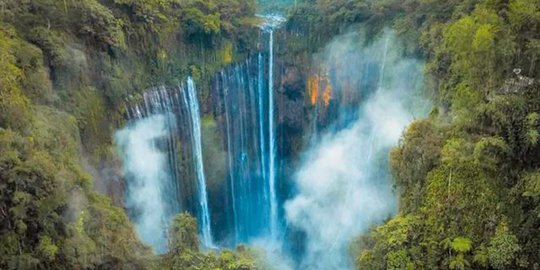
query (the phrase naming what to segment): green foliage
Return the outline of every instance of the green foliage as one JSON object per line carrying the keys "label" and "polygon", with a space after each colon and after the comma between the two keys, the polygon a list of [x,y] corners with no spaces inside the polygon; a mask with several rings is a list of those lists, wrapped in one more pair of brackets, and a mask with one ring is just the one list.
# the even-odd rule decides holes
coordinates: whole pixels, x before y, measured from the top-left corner
{"label": "green foliage", "polygon": [[49,75],[44,66],[43,59],[43,54],[41,50],[34,45],[19,40],[14,49],[14,54],[17,60],[17,65],[21,70],[23,75],[20,81],[22,90],[23,90],[25,95],[34,103],[39,104],[50,104],[54,102],[57,97],[53,91]]}
{"label": "green foliage", "polygon": [[451,258],[449,266],[450,269],[456,269],[460,270],[467,269],[469,266],[470,268],[470,263],[465,259],[463,254],[458,254],[458,255],[452,258]]}
{"label": "green foliage", "polygon": [[[486,0],[449,2],[436,1],[413,1],[395,13],[383,11],[385,21],[395,26],[413,49],[404,53],[420,50],[427,60],[426,74],[439,101],[437,112],[426,119],[414,122],[405,133],[401,142],[391,153],[391,165],[396,182],[396,188],[400,193],[400,215],[362,237],[364,246],[357,254],[359,269],[380,269],[398,266],[404,269],[410,261],[417,269],[533,269],[538,266],[540,242],[539,235],[540,214],[537,165],[540,160],[538,145],[540,102],[538,81],[532,85],[523,87],[514,93],[502,93],[501,87],[516,76],[511,71],[520,67],[522,76],[539,78],[537,42],[538,36],[540,1],[511,0],[507,2]],[[403,234],[403,227],[394,224],[405,224],[403,215],[416,217],[414,224],[415,232]],[[395,234],[406,236],[407,241],[395,241]],[[393,5],[391,0],[381,6]],[[410,32],[421,29],[420,34]]]}
{"label": "green foliage", "polygon": [[3,59],[0,62],[0,127],[7,127],[20,130],[26,127],[30,118],[29,105],[29,100],[22,92],[20,84],[22,77],[22,71],[16,64],[16,57],[13,55],[14,53],[15,40],[11,31],[3,29],[0,24],[0,59]]}
{"label": "green foliage", "polygon": [[64,45],[66,37],[60,32],[41,26],[37,26],[29,31],[28,36],[28,40],[32,43],[36,44],[40,49],[46,57],[47,61],[45,64],[50,66],[51,68],[63,66],[69,64],[69,58],[67,55],[66,49]]}
{"label": "green foliage", "polygon": [[183,213],[178,215],[173,219],[169,234],[170,239],[170,243],[169,248],[170,252],[179,253],[183,251],[197,251],[199,247],[199,240],[197,235],[198,233],[197,221],[187,213]]}
{"label": "green foliage", "polygon": [[482,95],[477,91],[473,89],[465,84],[460,84],[456,86],[455,90],[452,95],[452,101],[453,99],[452,108],[453,112],[457,114],[463,113],[464,114],[469,113],[474,110],[474,106],[482,101]]}
{"label": "green foliage", "polygon": [[[241,29],[242,20],[253,16],[254,2],[250,0],[204,1],[156,0],[91,0],[69,1],[45,0],[0,0],[0,221],[0,269],[144,269],[156,267],[160,259],[153,255],[150,249],[139,242],[132,226],[123,210],[113,206],[111,200],[94,192],[91,178],[83,169],[81,157],[85,156],[85,167],[96,167],[114,163],[111,143],[111,130],[121,121],[126,100],[135,97],[152,85],[166,83],[175,84],[195,69],[202,90],[209,87],[208,77],[239,54],[246,52],[252,28]],[[241,255],[228,255],[232,260],[198,253],[198,244],[191,243],[197,258],[203,258],[223,269],[249,269],[252,261]],[[197,22],[201,28],[193,32],[186,26]],[[187,39],[201,34],[204,38]],[[192,267],[200,267],[197,260]]]}
{"label": "green foliage", "polygon": [[[173,8],[173,5],[178,3],[178,1],[168,1],[152,0],[148,1],[132,0],[114,0],[115,5],[121,5],[129,7],[131,11],[130,15],[134,17],[138,20],[150,25],[155,24],[166,23],[173,18],[168,18],[168,15],[172,15],[170,14],[167,9]],[[151,30],[157,30],[156,28]]]}
{"label": "green foliage", "polygon": [[358,240],[359,251],[359,255],[357,259],[358,269],[413,269],[417,268],[421,265],[418,260],[422,253],[420,246],[413,246],[409,245],[420,235],[420,226],[419,217],[410,215],[403,216],[399,215],[387,223],[377,228],[368,236]]}
{"label": "green foliage", "polygon": [[[56,227],[61,225],[61,221],[64,194],[59,188],[59,181],[55,177],[56,167],[52,159],[45,151],[34,149],[30,139],[22,137],[14,132],[0,129],[0,141],[2,141],[2,157],[0,161],[0,195],[2,199],[0,203],[0,211],[3,221],[0,227],[0,241],[2,245],[0,252],[0,267],[7,269],[24,267],[23,261],[28,259],[27,263],[38,264],[42,261],[50,261],[56,255],[57,249],[54,243],[59,240],[62,235],[62,231],[56,231]],[[39,252],[33,252],[34,246]]]}
{"label": "green foliage", "polygon": [[538,143],[539,135],[538,128],[539,124],[540,116],[538,113],[534,112],[527,115],[527,119],[528,137],[530,145],[534,146]]}
{"label": "green foliage", "polygon": [[401,211],[408,212],[419,208],[425,191],[425,184],[424,180],[429,172],[438,165],[439,161],[442,141],[442,137],[440,133],[432,123],[426,120],[423,120],[412,123],[404,135],[400,145],[391,152],[391,157],[390,162],[398,187],[401,191]]}
{"label": "green foliage", "polygon": [[540,173],[530,173],[532,174],[527,174],[525,177],[525,191],[522,196],[533,197],[540,197]]}
{"label": "green foliage", "polygon": [[114,16],[112,11],[100,3],[96,0],[80,1],[80,6],[74,7],[77,9],[74,15],[80,16],[77,21],[78,34],[89,37],[92,42],[96,42],[101,45],[115,47],[125,47],[124,33],[122,31],[122,22]]}
{"label": "green foliage", "polygon": [[450,244],[450,248],[458,254],[451,257],[449,267],[451,269],[467,269],[470,265],[469,261],[465,258],[465,254],[471,250],[472,244],[471,246],[472,241],[470,239],[462,237],[456,237]]}
{"label": "green foliage", "polygon": [[471,250],[471,246],[472,242],[470,239],[462,237],[457,237],[452,241],[450,245],[451,249],[459,253],[465,253]]}
{"label": "green foliage", "polygon": [[508,230],[507,224],[501,223],[498,227],[494,236],[491,240],[487,249],[489,261],[491,266],[496,269],[505,269],[515,261],[517,253],[521,250],[519,245],[517,237],[510,232]]}
{"label": "green foliage", "polygon": [[190,3],[185,10],[182,17],[182,22],[183,26],[186,30],[188,35],[205,34],[211,35],[218,33],[221,27],[220,15],[217,11],[217,7],[212,1],[207,1],[195,0]]}
{"label": "green foliage", "polygon": [[449,25],[443,33],[444,50],[453,58],[450,67],[450,75],[459,76],[463,83],[487,93],[489,89],[493,90],[500,81],[506,71],[505,69],[501,69],[499,65],[510,65],[512,56],[514,52],[513,36],[508,28],[502,27],[504,23],[502,19],[497,15],[496,10],[485,6],[478,6],[472,14],[461,19]]}
{"label": "green foliage", "polygon": [[53,261],[58,252],[58,247],[54,244],[49,236],[45,235],[40,240],[37,248],[38,252],[39,253],[48,261]]}
{"label": "green foliage", "polygon": [[83,172],[78,163],[80,145],[77,126],[73,117],[49,107],[36,106],[29,135],[24,137],[10,130],[0,129],[0,151],[2,157],[0,161],[0,182],[1,194],[0,211],[4,221],[0,227],[0,241],[3,246],[0,250],[0,268],[5,269],[50,268],[57,269],[94,268],[104,264],[115,268],[125,265],[143,265],[142,258],[149,260],[149,251],[139,243],[127,218],[121,209],[112,207],[111,201],[93,193],[89,177]]}
{"label": "green foliage", "polygon": [[[298,3],[291,7],[288,24],[288,28],[294,32],[307,36],[306,41],[301,50],[315,51],[318,47],[322,45],[335,35],[344,32],[351,24],[368,21],[372,14],[373,3],[368,1],[326,0],[305,0]],[[375,24],[369,25],[374,28],[381,27]]]}
{"label": "green foliage", "polygon": [[197,221],[187,213],[183,213],[178,215],[173,219],[169,233],[169,251],[166,255],[161,267],[164,269],[212,269],[235,270],[251,270],[258,269],[253,254],[240,246],[236,253],[225,249],[220,254],[210,253],[203,254],[199,250],[199,245]]}
{"label": "green foliage", "polygon": [[414,269],[414,265],[411,260],[408,256],[405,250],[401,250],[399,251],[392,251],[387,253],[387,262],[386,269],[391,269],[395,270],[400,269],[405,269],[410,270]]}

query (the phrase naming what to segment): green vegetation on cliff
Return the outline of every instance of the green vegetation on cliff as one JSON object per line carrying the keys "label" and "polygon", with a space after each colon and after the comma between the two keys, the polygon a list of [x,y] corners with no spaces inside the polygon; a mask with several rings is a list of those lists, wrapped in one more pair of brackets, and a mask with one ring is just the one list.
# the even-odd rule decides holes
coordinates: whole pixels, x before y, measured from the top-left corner
{"label": "green vegetation on cliff", "polygon": [[164,260],[160,267],[162,269],[184,269],[188,270],[203,269],[243,270],[250,270],[259,269],[255,260],[258,256],[255,252],[251,251],[244,247],[239,247],[237,251],[233,252],[228,250],[222,251],[219,254],[211,253],[204,254],[199,251],[198,228],[196,220],[188,214],[179,214],[174,219],[169,233],[170,237],[169,250],[168,254],[164,255]]}
{"label": "green vegetation on cliff", "polygon": [[[252,25],[256,2],[249,0],[0,0],[0,269],[255,269],[258,255],[246,248],[214,254],[199,251],[196,221],[184,213],[176,217],[170,229],[170,251],[159,258],[139,242],[125,213],[108,198],[94,191],[93,178],[82,167],[93,166],[99,171],[103,163],[112,163],[111,134],[115,125],[123,121],[124,103],[140,100],[142,91],[157,84],[178,84],[186,75],[192,75],[198,82],[202,100],[208,97],[209,79],[214,72],[240,58],[255,46]],[[404,54],[426,59],[426,86],[437,105],[428,118],[415,121],[404,134],[399,146],[392,151],[390,160],[400,201],[398,215],[355,240],[351,248],[359,269],[540,269],[540,128],[540,0],[380,0],[301,0],[280,2],[292,4],[288,31],[301,34],[288,36],[295,45],[289,54],[313,52],[336,35],[364,23],[374,36],[386,26],[392,27],[404,43]],[[210,177],[224,175],[222,149],[207,147],[217,141],[215,122],[208,120],[203,123],[205,159],[216,158]],[[274,3],[264,1],[267,8]]]}
{"label": "green vegetation on cliff", "polygon": [[305,2],[293,10],[289,28],[305,33],[315,48],[333,34],[353,29],[358,22],[371,26],[374,35],[385,26],[390,26],[397,32],[405,46],[404,54],[426,58],[426,88],[438,104],[428,118],[416,121],[406,130],[400,145],[391,152],[391,164],[395,178],[395,187],[400,196],[399,212],[396,217],[357,239],[351,247],[359,269],[538,269],[540,265],[540,170],[540,146],[538,141],[540,129],[539,57],[540,53],[540,1],[530,0],[412,1],[329,1],[319,0]]}
{"label": "green vegetation on cliff", "polygon": [[[111,134],[116,125],[123,121],[124,103],[132,99],[137,100],[144,90],[156,84],[176,84],[190,74],[199,81],[203,92],[208,90],[208,79],[215,71],[248,51],[253,40],[249,22],[255,11],[255,2],[250,0],[203,1],[199,0],[79,0],[70,1],[50,0],[1,0],[0,8],[0,269],[140,269],[158,267],[162,263],[148,248],[140,243],[123,209],[113,206],[112,200],[95,192],[92,177],[82,169],[93,165],[99,172],[103,163],[113,164],[114,159],[111,144]],[[225,269],[247,269],[239,255],[224,253],[218,260]],[[199,258],[212,255],[203,255],[193,248],[192,256]]]}

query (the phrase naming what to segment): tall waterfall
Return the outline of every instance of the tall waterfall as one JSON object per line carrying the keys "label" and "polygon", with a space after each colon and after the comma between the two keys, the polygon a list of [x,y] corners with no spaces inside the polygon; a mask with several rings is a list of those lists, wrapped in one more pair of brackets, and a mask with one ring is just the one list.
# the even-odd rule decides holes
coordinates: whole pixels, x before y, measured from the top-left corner
{"label": "tall waterfall", "polygon": [[269,35],[269,55],[268,86],[269,100],[269,133],[270,151],[269,164],[270,208],[270,231],[272,238],[276,238],[278,227],[276,185],[276,170],[275,166],[276,158],[276,150],[275,131],[274,124],[275,120],[274,113],[275,112],[274,99],[273,74],[274,64],[273,45],[274,47],[273,30],[271,26],[268,31]]}
{"label": "tall waterfall", "polygon": [[268,160],[269,166],[268,171],[269,199],[270,211],[269,215],[270,223],[270,237],[275,240],[277,239],[279,230],[279,225],[278,200],[276,191],[277,187],[276,179],[277,175],[276,166],[277,151],[276,140],[275,120],[274,75],[274,30],[278,28],[285,20],[283,17],[277,14],[270,14],[261,16],[265,22],[261,25],[261,29],[268,34],[268,50],[269,54],[268,67],[268,122],[269,144],[269,155]]}
{"label": "tall waterfall", "polygon": [[223,141],[228,155],[228,179],[232,204],[233,244],[249,241],[261,237],[276,237],[279,231],[278,202],[276,188],[276,165],[277,154],[275,132],[274,79],[274,29],[283,21],[281,17],[273,16],[263,17],[266,23],[261,26],[261,50],[257,55],[250,57],[244,62],[229,67],[215,75],[212,94],[215,112],[224,135]]}
{"label": "tall waterfall", "polygon": [[[150,237],[154,235],[166,235],[166,226],[172,216],[180,211],[188,211],[198,218],[202,242],[205,247],[214,247],[214,236],[220,244],[234,245],[260,238],[277,239],[280,234],[279,201],[277,197],[278,173],[277,163],[278,157],[276,142],[274,71],[274,31],[285,20],[279,16],[262,16],[260,51],[242,63],[232,65],[215,74],[212,85],[210,100],[226,156],[224,179],[211,179],[212,183],[228,183],[221,188],[208,189],[204,163],[201,115],[195,85],[192,79],[188,78],[186,83],[175,89],[157,88],[145,93],[141,103],[128,108],[129,126],[118,133],[117,140],[124,156],[124,169],[128,185],[127,200],[138,202],[128,205],[132,219],[138,224],[153,222],[154,227],[137,226],[140,235],[150,235],[145,240],[159,250],[164,251],[164,240]],[[154,162],[155,174],[162,173],[163,179],[145,175],[133,166],[133,159],[140,157],[144,163],[145,155],[130,147],[129,138],[138,134],[133,128],[149,122],[160,126],[156,127],[143,125],[139,132],[146,134],[159,131],[156,138],[144,138],[158,157]],[[139,196],[137,192],[152,183],[156,188],[152,196]],[[161,205],[154,210],[150,209],[147,201],[152,201]],[[217,206],[218,197],[231,203]],[[153,220],[145,217],[143,213],[152,213]],[[212,228],[213,214],[216,228]],[[157,218],[160,225],[155,225]]]}
{"label": "tall waterfall", "polygon": [[[264,76],[263,71],[264,71],[263,67],[264,63],[262,54],[263,53],[259,52],[258,57],[258,77],[257,88],[258,92],[259,126],[259,136],[260,158],[260,166],[262,179],[263,183],[268,183],[267,156],[267,146],[265,134],[266,129],[265,126],[264,93],[264,82],[263,78]],[[270,199],[269,194],[269,185],[263,185],[264,190],[263,195],[264,201],[268,201]]]}
{"label": "tall waterfall", "polygon": [[[280,241],[289,239],[295,245],[292,256],[297,256],[299,269],[349,269],[353,265],[347,253],[351,239],[395,213],[395,197],[392,191],[388,162],[388,152],[398,141],[404,127],[417,115],[425,115],[426,111],[418,95],[422,86],[422,62],[402,57],[399,43],[393,33],[387,31],[368,45],[362,32],[340,36],[314,57],[314,70],[309,70],[308,93],[314,116],[316,137],[293,174],[277,165],[286,158],[284,147],[278,148],[276,144],[284,142],[277,132],[288,128],[281,117],[299,103],[278,103],[276,99],[287,100],[287,76],[282,77],[280,92],[274,86],[276,70],[274,40],[282,37],[276,29],[283,20],[278,16],[262,16],[265,22],[261,27],[259,51],[242,62],[228,66],[214,75],[204,107],[200,106],[194,81],[190,78],[181,86],[174,88],[158,87],[145,93],[140,103],[127,107],[128,126],[117,132],[115,138],[122,154],[124,174],[126,179],[126,206],[141,238],[160,253],[166,251],[167,227],[173,216],[181,211],[187,211],[197,217],[202,243],[205,247],[232,246],[242,243],[261,244],[270,249],[273,256],[292,248]],[[292,177],[295,185],[293,197],[283,203],[288,194],[278,197],[279,192],[288,188],[280,176]],[[211,117],[201,119],[201,107],[210,110]],[[281,228],[286,221],[288,229]],[[306,100],[300,100],[301,107]]]}
{"label": "tall waterfall", "polygon": [[265,94],[268,88],[264,85],[263,64],[264,56],[260,56],[248,59],[244,63],[229,67],[215,76],[213,89],[214,93],[216,114],[221,116],[221,128],[224,132],[224,142],[228,155],[229,187],[231,192],[234,229],[233,233],[234,243],[245,242],[252,238],[267,234],[270,211],[268,176],[268,155],[270,144],[268,140],[269,136],[268,132],[268,98]]}
{"label": "tall waterfall", "polygon": [[[116,133],[115,139],[120,151],[123,163],[124,176],[126,180],[126,205],[138,232],[142,239],[160,253],[166,251],[166,238],[168,225],[174,215],[182,210],[191,212],[198,216],[203,245],[213,247],[209,209],[202,156],[200,112],[195,85],[192,79],[188,78],[186,83],[174,88],[159,87],[145,93],[141,102],[127,108],[128,126]],[[191,166],[187,166],[186,171],[181,171],[182,163],[191,163]],[[182,147],[183,143],[192,147]]]}
{"label": "tall waterfall", "polygon": [[191,143],[192,151],[198,186],[199,202],[200,209],[199,214],[199,223],[201,223],[202,231],[202,238],[203,244],[207,247],[212,247],[213,245],[211,231],[210,216],[208,203],[208,199],[202,154],[201,131],[201,126],[199,104],[194,83],[190,76],[187,81],[187,88],[184,90],[188,92],[182,94],[185,106],[189,109],[191,132]]}

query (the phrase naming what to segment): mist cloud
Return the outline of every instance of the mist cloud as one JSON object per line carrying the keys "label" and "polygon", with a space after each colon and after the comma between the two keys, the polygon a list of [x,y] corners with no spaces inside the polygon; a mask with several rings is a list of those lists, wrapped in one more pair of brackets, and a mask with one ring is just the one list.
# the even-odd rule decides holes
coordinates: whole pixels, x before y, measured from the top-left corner
{"label": "mist cloud", "polygon": [[289,224],[305,232],[307,237],[306,252],[299,269],[343,269],[352,268],[352,262],[347,253],[348,245],[353,238],[366,231],[374,224],[379,223],[395,213],[396,197],[393,193],[387,160],[389,149],[397,143],[405,127],[426,108],[418,103],[418,92],[422,83],[422,63],[413,59],[403,59],[393,33],[387,32],[366,48],[361,34],[351,34],[340,37],[327,46],[321,55],[321,64],[330,69],[334,68],[331,80],[335,97],[345,96],[338,92],[346,88],[340,85],[353,85],[362,96],[356,112],[356,120],[343,129],[329,131],[310,149],[306,153],[302,165],[298,170],[295,179],[298,191],[296,196],[285,203],[286,220]]}
{"label": "mist cloud", "polygon": [[169,220],[166,202],[159,198],[164,198],[163,191],[163,184],[169,182],[169,176],[166,166],[167,158],[165,153],[157,148],[157,142],[165,137],[169,132],[166,125],[166,115],[155,115],[150,117],[137,120],[133,123],[115,134],[115,139],[118,146],[123,160],[123,171],[127,186],[126,207],[134,211],[133,218],[138,234],[144,242],[152,246],[157,252],[161,253],[166,251],[165,225]]}

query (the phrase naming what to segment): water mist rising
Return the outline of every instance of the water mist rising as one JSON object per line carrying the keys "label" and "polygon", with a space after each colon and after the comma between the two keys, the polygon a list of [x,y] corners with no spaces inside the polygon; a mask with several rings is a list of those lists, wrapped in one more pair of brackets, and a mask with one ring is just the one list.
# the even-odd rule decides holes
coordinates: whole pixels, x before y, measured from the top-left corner
{"label": "water mist rising", "polygon": [[176,88],[159,87],[144,93],[142,102],[127,108],[129,125],[116,133],[115,140],[119,148],[123,163],[124,176],[126,180],[126,206],[142,240],[153,247],[157,252],[162,253],[166,251],[168,225],[174,215],[181,211],[188,211],[198,218],[202,242],[205,247],[213,247],[210,213],[202,153],[200,112],[195,85],[192,79],[188,78],[187,82]]}
{"label": "water mist rising", "polygon": [[174,211],[166,201],[161,199],[165,197],[166,184],[172,182],[166,166],[167,156],[156,144],[160,140],[166,138],[168,134],[166,115],[160,114],[140,120],[124,129],[117,132],[115,137],[117,143],[122,150],[124,165],[124,175],[131,180],[126,183],[126,193],[130,195],[126,196],[126,207],[135,212],[134,222],[137,231],[142,240],[153,247],[157,252],[162,253],[166,251],[166,237],[164,226],[170,219]]}
{"label": "water mist rising", "polygon": [[395,212],[396,198],[392,191],[388,165],[388,150],[397,143],[403,130],[415,115],[421,116],[422,111],[416,102],[422,81],[422,64],[415,60],[400,58],[400,50],[392,33],[386,33],[368,47],[361,47],[364,42],[361,34],[351,34],[340,37],[327,46],[319,60],[332,87],[331,97],[327,104],[339,106],[339,119],[352,119],[328,129],[305,155],[302,165],[297,172],[295,179],[298,191],[296,196],[285,203],[286,218],[290,226],[296,227],[306,233],[306,250],[300,264],[300,269],[352,269],[352,263],[347,251],[348,245],[353,238],[366,231],[371,225],[381,222]]}

